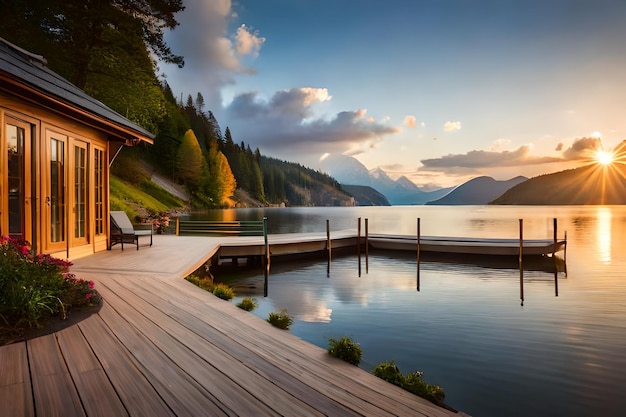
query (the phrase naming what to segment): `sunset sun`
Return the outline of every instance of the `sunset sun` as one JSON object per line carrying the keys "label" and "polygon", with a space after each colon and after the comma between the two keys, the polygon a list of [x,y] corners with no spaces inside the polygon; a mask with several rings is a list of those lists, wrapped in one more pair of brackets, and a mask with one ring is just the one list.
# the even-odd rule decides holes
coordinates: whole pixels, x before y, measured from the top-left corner
{"label": "sunset sun", "polygon": [[614,160],[614,156],[612,152],[602,150],[598,150],[596,153],[596,160],[599,164],[604,165],[606,166],[611,164]]}

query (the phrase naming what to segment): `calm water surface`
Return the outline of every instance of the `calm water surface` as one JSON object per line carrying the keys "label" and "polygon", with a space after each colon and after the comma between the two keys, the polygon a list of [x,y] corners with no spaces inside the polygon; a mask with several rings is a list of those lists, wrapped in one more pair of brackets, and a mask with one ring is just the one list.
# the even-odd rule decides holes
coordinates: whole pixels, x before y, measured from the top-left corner
{"label": "calm water surface", "polygon": [[370,233],[416,234],[416,217],[421,218],[422,235],[490,237],[518,237],[519,217],[524,219],[524,238],[552,238],[552,218],[558,218],[560,238],[567,231],[567,273],[558,272],[556,288],[554,273],[548,270],[524,271],[524,303],[520,302],[520,273],[514,266],[499,268],[477,264],[423,261],[421,266],[420,288],[417,292],[415,254],[397,255],[373,254],[359,276],[356,255],[334,258],[328,275],[326,260],[307,260],[295,264],[273,263],[269,280],[268,297],[263,298],[263,275],[238,278],[239,294],[256,296],[260,307],[253,313],[265,319],[270,311],[285,307],[296,319],[292,333],[326,349],[330,337],[350,336],[362,346],[364,355],[361,367],[370,371],[378,362],[394,359],[403,373],[422,370],[426,381],[443,387],[449,404],[474,416],[626,416],[626,207],[616,206],[602,207],[441,207],[419,206],[414,207],[262,209],[216,211],[209,214],[216,219],[257,219],[267,215],[271,233],[325,231],[325,221],[330,218],[331,230],[356,229],[358,217],[368,218]]}

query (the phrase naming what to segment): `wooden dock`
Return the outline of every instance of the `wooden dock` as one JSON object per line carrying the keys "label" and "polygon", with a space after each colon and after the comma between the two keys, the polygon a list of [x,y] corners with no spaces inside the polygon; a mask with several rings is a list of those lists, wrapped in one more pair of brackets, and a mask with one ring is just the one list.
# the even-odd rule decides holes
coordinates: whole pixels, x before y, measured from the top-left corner
{"label": "wooden dock", "polygon": [[221,247],[242,245],[247,238],[180,237],[172,235],[157,235],[153,247],[141,246],[138,251],[118,248],[75,260],[72,270],[79,277],[93,280],[104,301],[100,310],[77,324],[51,334],[0,348],[0,411],[7,416],[320,416],[458,416],[373,376],[367,372],[328,355],[325,349],[315,346],[271,325],[263,320],[194,286],[181,278],[199,267]]}
{"label": "wooden dock", "polygon": [[[332,236],[329,241],[327,236],[319,233],[306,233],[271,235],[269,241],[271,256],[281,256],[296,255],[326,251],[330,247],[334,249],[356,248],[358,241],[363,248],[367,244],[370,248],[395,251],[417,251],[418,243],[417,236],[392,235],[384,234],[371,234],[366,237],[353,230],[332,232]],[[420,251],[439,254],[458,255],[477,255],[518,257],[520,249],[520,239],[420,236],[419,243]],[[221,258],[255,256],[262,256],[265,250],[262,238],[242,237],[235,240],[229,240],[222,243],[217,253]],[[563,251],[566,246],[566,240],[540,239],[522,239],[522,250],[523,256],[541,256],[550,255]]]}

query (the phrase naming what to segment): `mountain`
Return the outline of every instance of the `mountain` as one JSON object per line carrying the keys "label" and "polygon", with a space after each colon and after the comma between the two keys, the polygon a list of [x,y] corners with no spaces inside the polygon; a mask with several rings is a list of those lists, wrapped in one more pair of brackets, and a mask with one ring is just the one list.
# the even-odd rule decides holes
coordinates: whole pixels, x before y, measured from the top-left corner
{"label": "mountain", "polygon": [[347,192],[352,195],[355,199],[356,205],[361,206],[390,206],[390,204],[386,197],[371,187],[367,186],[355,185],[341,185],[341,189]]}
{"label": "mountain", "polygon": [[391,205],[419,205],[438,198],[448,193],[453,188],[447,188],[434,191],[424,191],[404,176],[394,180],[380,167],[368,171],[366,167],[353,157],[342,155],[331,155],[319,164],[319,169],[327,173],[337,180],[345,188],[345,184],[350,185],[368,186],[383,194]]}
{"label": "mountain", "polygon": [[436,200],[427,202],[426,205],[482,205],[487,204],[511,188],[527,180],[527,177],[519,176],[506,181],[498,181],[491,177],[481,176],[468,181],[460,185],[443,197]]}
{"label": "mountain", "polygon": [[586,166],[532,178],[512,188],[491,202],[491,204],[534,205],[622,205],[626,204],[626,168],[621,164],[615,163],[606,167],[599,165]]}

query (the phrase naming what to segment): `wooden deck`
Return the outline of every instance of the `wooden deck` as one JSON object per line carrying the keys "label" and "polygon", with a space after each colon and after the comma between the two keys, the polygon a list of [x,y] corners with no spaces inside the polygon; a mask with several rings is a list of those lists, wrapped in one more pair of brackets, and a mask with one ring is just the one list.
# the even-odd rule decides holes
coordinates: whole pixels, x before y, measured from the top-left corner
{"label": "wooden deck", "polygon": [[230,238],[184,237],[157,235],[153,247],[127,248],[123,251],[118,247],[76,260],[72,269],[79,277],[93,280],[104,301],[99,313],[56,333],[0,348],[0,408],[2,415],[13,416],[278,416],[445,416],[458,415],[427,402],[327,354],[326,350],[308,343],[194,286],[181,278],[201,265],[214,254],[220,244],[237,244]]}

